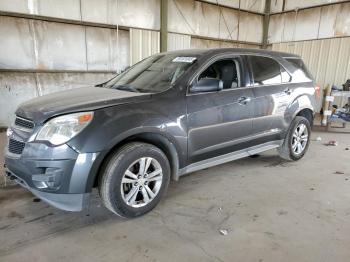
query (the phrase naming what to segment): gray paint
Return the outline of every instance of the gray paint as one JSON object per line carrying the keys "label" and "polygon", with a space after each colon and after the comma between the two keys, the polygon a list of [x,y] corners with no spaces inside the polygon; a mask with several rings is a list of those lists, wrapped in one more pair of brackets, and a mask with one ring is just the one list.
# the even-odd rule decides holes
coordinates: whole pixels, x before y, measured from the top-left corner
{"label": "gray paint", "polygon": [[[172,87],[163,92],[154,94],[130,92],[97,87],[75,89],[34,99],[21,105],[16,112],[18,116],[32,120],[35,124],[33,130],[23,131],[12,125],[10,138],[26,143],[22,154],[14,156],[6,151],[5,162],[9,171],[25,181],[28,186],[45,193],[44,197],[48,202],[56,197],[46,193],[59,194],[60,198],[68,199],[70,194],[83,194],[91,192],[93,183],[98,173],[99,167],[111,150],[127,140],[137,137],[136,141],[152,142],[157,145],[162,140],[167,140],[169,144],[163,143],[159,147],[170,154],[169,159],[178,163],[172,165],[178,173],[172,175],[175,179],[182,174],[277,147],[281,144],[295,115],[304,109],[315,111],[314,83],[305,77],[300,81],[298,69],[282,58],[294,55],[269,51],[242,49],[216,49],[212,50],[191,50],[174,52],[180,56],[197,55],[198,59],[175,83]],[[188,89],[199,73],[216,59],[234,57],[241,62],[241,87],[209,93],[190,94]],[[49,142],[34,140],[42,125],[52,117],[73,112],[94,111],[94,118],[87,127],[65,144],[53,147]],[[249,55],[267,56],[280,62],[293,77],[293,82],[276,85],[253,86],[253,81],[250,70]],[[58,188],[51,189],[45,188],[40,189],[32,178],[41,179],[45,174],[59,181]],[[86,201],[81,198],[79,203],[75,203],[77,211]],[[241,96],[250,97],[247,103],[240,103]],[[53,175],[52,170],[58,171]],[[69,207],[69,211],[75,208]]]}

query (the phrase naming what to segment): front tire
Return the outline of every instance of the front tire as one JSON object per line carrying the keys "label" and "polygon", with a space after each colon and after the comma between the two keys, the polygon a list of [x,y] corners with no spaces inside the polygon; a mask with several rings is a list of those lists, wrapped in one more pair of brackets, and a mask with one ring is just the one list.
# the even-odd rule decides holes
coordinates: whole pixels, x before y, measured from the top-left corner
{"label": "front tire", "polygon": [[100,195],[104,204],[109,210],[118,215],[125,218],[131,218],[140,216],[152,210],[158,204],[165,192],[168,186],[170,178],[170,167],[168,159],[160,149],[150,144],[134,142],[126,145],[122,147],[109,157],[102,172],[99,184],[99,189]]}
{"label": "front tire", "polygon": [[280,157],[286,160],[291,161],[296,161],[302,158],[305,154],[309,147],[311,131],[311,127],[309,121],[305,118],[301,116],[296,116],[292,122],[289,130],[283,144],[278,150]]}

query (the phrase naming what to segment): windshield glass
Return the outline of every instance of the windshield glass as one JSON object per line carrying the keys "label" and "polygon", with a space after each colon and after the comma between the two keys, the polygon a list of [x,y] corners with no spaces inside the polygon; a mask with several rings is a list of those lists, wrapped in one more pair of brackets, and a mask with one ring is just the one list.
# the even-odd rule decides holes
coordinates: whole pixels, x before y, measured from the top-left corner
{"label": "windshield glass", "polygon": [[103,87],[108,88],[123,90],[134,92],[156,93],[164,91],[168,89],[190,66],[196,59],[196,57],[180,56],[173,54],[161,54],[159,55],[154,55],[143,60],[135,65],[131,68],[112,79],[103,85]]}

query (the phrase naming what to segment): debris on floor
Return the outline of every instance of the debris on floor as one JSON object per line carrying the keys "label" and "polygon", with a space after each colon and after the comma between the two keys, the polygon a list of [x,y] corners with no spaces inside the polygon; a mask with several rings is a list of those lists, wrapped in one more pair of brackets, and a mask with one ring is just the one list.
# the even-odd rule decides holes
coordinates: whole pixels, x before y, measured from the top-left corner
{"label": "debris on floor", "polygon": [[284,210],[281,210],[277,211],[277,214],[281,216],[289,214],[288,213],[288,211]]}
{"label": "debris on floor", "polygon": [[349,148],[345,148],[346,151],[350,149]]}
{"label": "debris on floor", "polygon": [[344,172],[340,171],[335,171],[334,174],[344,174]]}
{"label": "debris on floor", "polygon": [[319,135],[316,139],[316,141],[322,141],[322,139]]}
{"label": "debris on floor", "polygon": [[338,142],[334,140],[330,140],[329,142],[324,145],[328,146],[338,146]]}
{"label": "debris on floor", "polygon": [[225,236],[228,235],[228,230],[224,229],[221,229],[219,230],[220,234]]}

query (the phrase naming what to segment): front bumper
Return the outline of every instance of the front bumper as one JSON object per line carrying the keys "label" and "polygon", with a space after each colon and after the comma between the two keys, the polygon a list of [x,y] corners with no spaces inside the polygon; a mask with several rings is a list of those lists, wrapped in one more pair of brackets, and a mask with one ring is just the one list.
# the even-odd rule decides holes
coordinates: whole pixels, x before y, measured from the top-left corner
{"label": "front bumper", "polygon": [[21,155],[13,155],[5,148],[5,157],[6,173],[19,184],[27,189],[44,201],[57,208],[69,211],[81,211],[88,205],[90,192],[88,188],[89,178],[94,169],[94,164],[99,153],[79,153],[66,144],[59,146],[51,146],[43,143],[27,142]]}
{"label": "front bumper", "polygon": [[20,185],[28,190],[33,194],[39,198],[52,206],[62,210],[71,211],[81,211],[86,208],[89,204],[90,193],[74,194],[62,194],[46,192],[40,191],[30,187],[28,185],[24,180],[18,177],[14,174],[8,169],[5,170],[7,176],[12,179]]}

